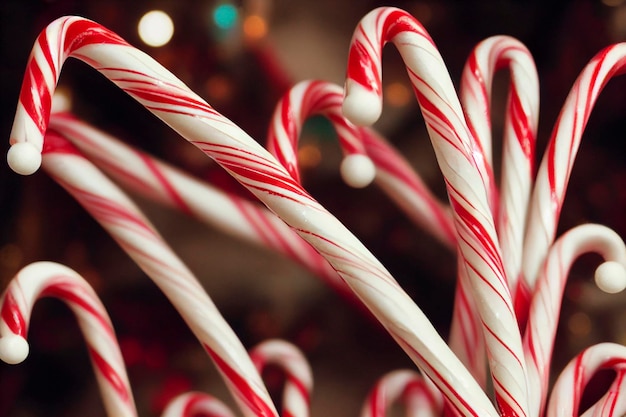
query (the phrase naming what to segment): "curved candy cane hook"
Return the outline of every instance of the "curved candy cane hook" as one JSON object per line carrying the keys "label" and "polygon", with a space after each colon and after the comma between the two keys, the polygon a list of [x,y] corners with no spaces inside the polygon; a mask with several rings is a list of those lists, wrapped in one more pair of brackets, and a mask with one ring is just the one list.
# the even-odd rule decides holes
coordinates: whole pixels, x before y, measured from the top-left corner
{"label": "curved candy cane hook", "polygon": [[65,302],[75,315],[86,342],[107,414],[111,417],[136,417],[137,413],[122,356],[110,319],[103,305],[93,289],[79,274],[67,267],[53,262],[36,262],[25,267],[19,271],[10,283],[0,299],[0,359],[8,363],[20,363],[26,358],[29,349],[26,340],[31,313],[37,299],[45,297],[55,297]]}
{"label": "curved candy cane hook", "polygon": [[[546,417],[576,417],[580,415],[586,417],[622,417],[626,412],[626,346],[610,343],[601,343],[588,348],[574,358],[570,362],[556,380],[547,408]],[[616,374],[615,378],[608,390],[598,401],[582,414],[579,414],[582,397],[586,386],[597,372],[604,369],[612,369]]]}
{"label": "curved candy cane hook", "polygon": [[262,342],[250,351],[250,355],[260,373],[269,365],[277,365],[284,371],[286,378],[283,391],[282,402],[282,413],[283,417],[310,417],[310,397],[313,385],[312,373],[309,365],[306,359],[300,350],[292,344],[283,340],[273,339]]}
{"label": "curved candy cane hook", "polygon": [[528,217],[528,228],[525,235],[522,264],[522,275],[517,293],[527,298],[532,292],[547,251],[556,236],[557,226],[574,162],[579,148],[583,133],[592,110],[602,90],[611,78],[623,72],[626,68],[626,43],[620,43],[608,47],[597,54],[582,71],[568,95],[555,125],[547,148],[538,171],[530,202]]}
{"label": "curved candy cane hook", "polygon": [[[497,221],[498,235],[508,284],[511,291],[515,290],[521,267],[523,241],[529,197],[534,175],[535,145],[539,113],[539,85],[537,72],[530,52],[519,40],[506,36],[495,36],[486,39],[478,44],[471,53],[464,68],[461,80],[460,97],[464,112],[475,143],[478,148],[474,155],[482,177],[488,179],[490,198],[493,214]],[[492,84],[495,73],[502,69],[508,69],[510,73],[510,88],[506,106],[501,167],[500,195],[499,202],[493,166],[491,138],[491,96]],[[523,324],[525,320],[527,305],[517,308],[518,322]]]}
{"label": "curved candy cane hook", "polygon": [[401,400],[404,404],[406,417],[438,417],[442,415],[443,407],[443,400],[439,392],[433,388],[432,384],[418,373],[411,370],[396,370],[387,374],[380,379],[369,394],[361,413],[361,417],[386,417],[390,407],[396,402]]}
{"label": "curved candy cane hook", "polygon": [[342,178],[352,187],[363,187],[375,179],[378,184],[415,223],[426,230],[451,249],[456,246],[456,237],[448,207],[435,197],[407,161],[373,129],[355,126],[342,115],[343,89],[336,84],[320,81],[304,81],[295,85],[278,103],[269,128],[267,147],[287,169],[296,180],[300,182],[297,156],[298,140],[306,119],[315,115],[323,115],[331,122],[336,131],[345,157],[341,165]]}
{"label": "curved candy cane hook", "polygon": [[528,325],[524,337],[524,345],[528,368],[529,385],[533,394],[530,398],[535,415],[543,415],[549,382],[551,360],[564,291],[570,268],[578,257],[586,253],[595,252],[601,255],[605,261],[596,269],[596,280],[603,286],[613,290],[622,289],[626,286],[626,246],[619,235],[607,227],[593,224],[585,224],[572,229],[557,239],[551,248],[540,274],[531,302]]}
{"label": "curved candy cane hook", "polygon": [[235,415],[228,406],[218,399],[211,395],[199,392],[189,392],[180,395],[173,399],[166,407],[160,417],[194,417],[201,415],[204,417],[235,417]]}

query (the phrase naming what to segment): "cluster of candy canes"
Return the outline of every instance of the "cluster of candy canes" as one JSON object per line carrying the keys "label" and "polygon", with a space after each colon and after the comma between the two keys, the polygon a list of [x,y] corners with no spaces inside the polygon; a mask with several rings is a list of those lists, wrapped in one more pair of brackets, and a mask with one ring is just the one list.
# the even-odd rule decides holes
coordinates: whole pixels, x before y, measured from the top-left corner
{"label": "cluster of candy canes", "polygon": [[[425,406],[434,415],[441,413],[443,401],[454,414],[466,416],[489,415],[542,416],[546,399],[547,371],[562,289],[571,260],[585,251],[597,251],[607,260],[598,271],[598,282],[621,288],[625,278],[626,252],[620,238],[598,226],[580,226],[553,243],[564,192],[584,126],[602,85],[624,65],[624,45],[606,48],[583,72],[564,107],[543,160],[530,198],[532,164],[537,114],[532,72],[527,65],[527,51],[512,40],[497,37],[479,46],[468,62],[460,105],[442,59],[428,34],[414,18],[399,9],[385,8],[373,11],[360,22],[351,45],[344,111],[356,123],[372,123],[380,112],[380,56],[383,45],[390,40],[398,47],[408,69],[447,187],[455,233],[441,233],[443,242],[455,242],[459,255],[459,287],[455,311],[458,332],[450,335],[461,357],[482,356],[480,341],[484,340],[498,412],[487,396],[480,363],[465,367],[397,283],[361,243],[300,187],[293,153],[297,138],[287,117],[278,125],[288,130],[288,141],[269,135],[275,158],[153,61],[98,24],[78,18],[64,18],[52,23],[39,38],[30,61],[11,138],[10,163],[17,172],[30,173],[37,168],[44,144],[51,161],[77,154],[67,145],[58,146],[55,133],[46,135],[52,93],[63,61],[70,55],[89,63],[224,167],[323,256],[428,377],[422,390]],[[123,198],[97,180],[99,196],[78,180],[69,165],[44,161],[44,165],[61,165],[49,170],[115,237],[174,302],[213,358],[246,415],[275,415],[275,411],[243,354],[230,355],[225,346],[234,343],[229,332],[218,326],[223,334],[205,334],[201,324],[180,304],[186,298],[208,304],[204,308],[212,313],[202,320],[223,321],[208,298],[174,289],[173,281],[197,292],[196,283],[134,208],[118,205]],[[577,415],[582,390],[597,368],[610,367],[619,373],[610,390],[588,411],[597,415],[621,415],[626,409],[624,394],[620,395],[626,358],[623,347],[602,343],[580,354],[561,375],[547,409],[548,415]],[[493,72],[505,64],[512,69],[512,86],[507,114],[502,189],[498,198],[491,163],[488,112],[490,82]],[[368,142],[368,130],[352,127],[358,140],[342,142],[345,152],[358,157],[346,159],[344,175],[358,186],[368,182],[375,164],[377,178],[386,165],[367,150],[384,142]],[[410,187],[398,174],[391,182],[404,209],[411,207],[398,190]],[[439,203],[430,205],[442,225],[449,224],[449,213]],[[154,268],[164,253],[176,279]],[[482,103],[483,111],[473,115],[463,109]],[[424,193],[421,202],[437,203]],[[548,319],[549,331],[538,328]],[[464,333],[465,323],[474,331]],[[564,392],[574,393],[574,402]]]}

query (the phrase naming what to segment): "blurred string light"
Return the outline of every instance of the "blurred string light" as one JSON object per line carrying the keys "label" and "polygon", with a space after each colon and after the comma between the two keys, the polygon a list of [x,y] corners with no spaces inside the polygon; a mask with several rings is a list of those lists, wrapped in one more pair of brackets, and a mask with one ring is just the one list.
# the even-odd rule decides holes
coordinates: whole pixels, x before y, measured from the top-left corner
{"label": "blurred string light", "polygon": [[142,41],[148,45],[154,47],[160,47],[166,45],[171,39],[174,33],[174,25],[173,21],[169,15],[163,11],[159,10],[152,10],[143,15],[138,24],[138,33]]}

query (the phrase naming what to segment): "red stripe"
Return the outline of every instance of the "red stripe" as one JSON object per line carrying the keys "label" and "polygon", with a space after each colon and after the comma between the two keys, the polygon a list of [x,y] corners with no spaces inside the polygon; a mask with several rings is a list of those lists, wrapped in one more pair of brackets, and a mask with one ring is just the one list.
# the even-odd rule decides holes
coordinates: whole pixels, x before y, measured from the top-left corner
{"label": "red stripe", "polygon": [[204,344],[204,348],[209,354],[219,369],[228,379],[232,385],[237,391],[236,393],[240,400],[242,400],[247,407],[250,408],[257,417],[276,417],[276,414],[271,406],[266,403],[262,398],[257,395],[250,385],[247,380],[243,377],[235,370],[219,355],[206,344]]}
{"label": "red stripe", "polygon": [[27,336],[27,324],[21,312],[12,292],[8,291],[6,294],[3,302],[2,309],[0,313],[3,320],[11,331],[11,332],[24,338]]}
{"label": "red stripe", "polygon": [[122,400],[126,402],[130,402],[131,398],[127,385],[123,379],[119,374],[93,347],[89,346],[88,348],[93,364],[98,371],[107,381],[113,388]]}

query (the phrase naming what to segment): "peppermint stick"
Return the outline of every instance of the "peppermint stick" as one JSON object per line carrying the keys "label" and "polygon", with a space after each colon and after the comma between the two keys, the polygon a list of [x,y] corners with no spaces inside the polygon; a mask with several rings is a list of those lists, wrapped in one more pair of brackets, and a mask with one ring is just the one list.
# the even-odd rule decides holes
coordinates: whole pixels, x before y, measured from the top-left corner
{"label": "peppermint stick", "polygon": [[[622,417],[626,412],[626,346],[612,343],[601,343],[588,348],[574,358],[570,362],[556,380],[547,408],[546,417]],[[616,374],[614,380],[605,394],[594,404],[581,415],[580,411],[581,400],[585,389],[593,376],[599,371],[604,369],[612,369]]]}
{"label": "peppermint stick", "polygon": [[250,355],[260,373],[269,365],[275,365],[280,367],[284,372],[286,376],[282,399],[282,415],[286,417],[310,417],[310,396],[313,384],[312,373],[309,365],[306,359],[300,350],[292,344],[282,340],[272,339],[263,342],[255,347],[250,351]]}
{"label": "peppermint stick", "polygon": [[459,249],[483,324],[483,332],[491,365],[490,369],[500,412],[505,415],[528,416],[528,393],[521,337],[505,273],[488,196],[489,186],[481,176],[474,158],[474,143],[445,64],[432,40],[421,24],[406,12],[392,8],[380,8],[371,12],[362,19],[354,34],[350,49],[344,106],[345,115],[355,123],[364,124],[375,122],[381,111],[381,58],[383,45],[389,41],[396,46],[405,63],[426,123],[439,165],[445,179],[458,236]]}
{"label": "peppermint stick", "polygon": [[565,286],[570,268],[574,262],[580,255],[590,252],[598,252],[605,260],[596,271],[596,278],[602,287],[609,286],[614,289],[626,287],[626,247],[620,237],[612,230],[603,226],[591,224],[585,224],[572,229],[555,241],[541,270],[531,302],[528,324],[524,338],[524,345],[529,383],[532,395],[530,396],[533,415],[543,415],[549,382],[551,360]]}
{"label": "peppermint stick", "polygon": [[51,116],[50,127],[63,135],[99,168],[127,188],[138,194],[164,205],[175,208],[217,229],[257,245],[272,249],[293,259],[305,267],[340,293],[353,298],[352,294],[330,265],[312,247],[265,207],[232,194],[228,194],[205,182],[197,179],[170,165],[123,143],[111,136],[79,120],[67,113],[55,113]]}
{"label": "peppermint stick", "polygon": [[435,388],[417,372],[410,370],[396,370],[387,374],[378,381],[368,396],[361,413],[361,417],[385,417],[393,404],[398,401],[403,401],[405,409],[405,415],[408,417],[414,416],[425,417],[438,417],[442,415],[443,407],[443,402],[440,393],[432,388]]}
{"label": "peppermint stick", "polygon": [[167,406],[160,417],[194,417],[200,415],[206,417],[235,417],[235,415],[228,406],[218,399],[208,394],[197,392],[188,392],[180,395],[173,399]]}
{"label": "peppermint stick", "polygon": [[484,392],[439,335],[428,319],[379,262],[343,225],[312,198],[267,151],[234,124],[213,109],[156,62],[101,26],[82,18],[66,17],[53,22],[38,39],[29,63],[11,136],[12,145],[8,157],[13,168],[20,173],[30,173],[37,169],[39,151],[42,147],[50,110],[48,104],[62,64],[68,56],[75,56],[90,64],[212,158],[293,228],[325,257],[357,296],[362,300],[412,359],[433,380],[461,416],[496,416],[497,412]]}
{"label": "peppermint stick", "polygon": [[111,417],[133,417],[137,414],[122,355],[109,317],[103,305],[93,289],[79,274],[67,267],[53,262],[35,262],[21,269],[11,281],[0,299],[0,359],[7,363],[14,364],[19,363],[26,359],[29,349],[26,339],[32,310],[36,301],[44,297],[53,297],[65,302],[74,314],[85,339],[90,357],[107,414]]}
{"label": "peppermint stick", "polygon": [[[539,88],[538,77],[532,57],[526,47],[517,40],[506,36],[493,36],[479,43],[471,53],[464,68],[461,81],[460,98],[469,128],[477,147],[475,160],[481,176],[488,185],[493,216],[497,219],[497,229],[507,281],[511,292],[515,290],[521,267],[523,240],[528,203],[534,175],[535,144],[539,111]],[[510,72],[510,88],[506,106],[503,137],[502,173],[499,198],[494,175],[491,138],[491,98],[492,84],[495,72],[506,67]],[[517,310],[518,322],[525,322],[526,312]]]}
{"label": "peppermint stick", "polygon": [[531,197],[528,218],[528,228],[525,235],[522,264],[522,278],[519,283],[518,296],[527,300],[533,289],[546,254],[555,237],[559,218],[571,172],[584,130],[594,105],[602,89],[613,76],[621,73],[626,66],[626,44],[620,43],[608,47],[597,54],[582,71],[565,101],[552,133],[548,146],[540,165]]}
{"label": "peppermint stick", "polygon": [[448,247],[455,248],[456,240],[454,228],[448,208],[435,197],[407,161],[373,129],[355,126],[342,115],[343,89],[336,84],[320,81],[305,81],[297,84],[284,95],[276,106],[268,132],[267,148],[288,171],[294,179],[301,183],[297,158],[298,140],[306,119],[315,115],[322,115],[331,122],[337,133],[344,156],[340,169],[345,182],[354,187],[362,187],[368,185],[373,179],[406,214],[414,222],[437,238]]}
{"label": "peppermint stick", "polygon": [[163,292],[178,311],[214,362],[245,416],[277,416],[273,404],[257,371],[240,341],[227,323],[193,274],[169,247],[132,201],[114,184],[86,159],[68,142],[52,130],[46,133],[43,167],[54,180],[64,188],[89,212]]}

